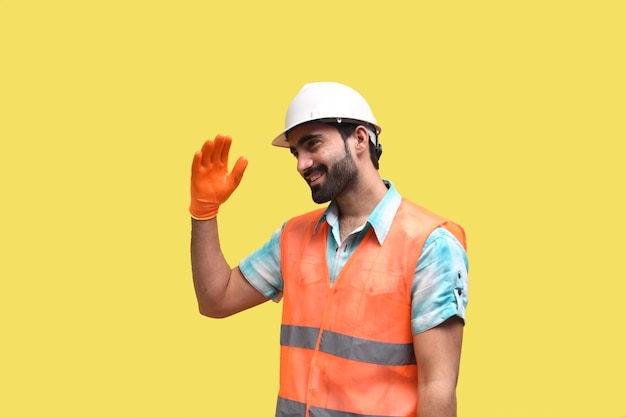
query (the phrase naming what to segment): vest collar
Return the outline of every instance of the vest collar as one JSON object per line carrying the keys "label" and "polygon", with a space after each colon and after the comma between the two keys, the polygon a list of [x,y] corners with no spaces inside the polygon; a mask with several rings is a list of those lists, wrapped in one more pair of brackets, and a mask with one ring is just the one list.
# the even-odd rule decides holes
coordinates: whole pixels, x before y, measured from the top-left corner
{"label": "vest collar", "polygon": [[[372,212],[368,217],[367,222],[364,228],[372,227],[379,243],[382,245],[391,227],[391,225],[401,203],[402,198],[395,188],[392,182],[388,180],[383,180],[388,190],[384,196]],[[331,229],[337,225],[339,212],[337,203],[333,199],[320,218],[313,232],[316,233],[320,225],[325,221]]]}

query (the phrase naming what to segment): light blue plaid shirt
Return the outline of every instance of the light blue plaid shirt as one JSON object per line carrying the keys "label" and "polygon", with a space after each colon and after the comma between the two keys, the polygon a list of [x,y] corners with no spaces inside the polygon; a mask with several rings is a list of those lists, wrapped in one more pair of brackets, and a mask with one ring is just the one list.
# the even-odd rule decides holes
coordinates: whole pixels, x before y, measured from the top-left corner
{"label": "light blue plaid shirt", "polygon": [[[434,230],[426,240],[415,270],[412,288],[412,333],[416,334],[434,327],[455,315],[465,320],[465,311],[468,300],[468,262],[465,250],[455,237],[444,228],[440,227]],[[370,215],[365,225],[355,230],[341,243],[339,236],[338,206],[332,201],[318,222],[318,227],[324,220],[328,223],[330,231],[327,243],[327,261],[332,284],[344,265],[371,227],[380,245],[385,240],[402,199],[391,182],[385,181],[388,191]],[[275,231],[268,242],[240,262],[239,267],[249,283],[266,297],[278,301],[282,298],[283,282],[280,258],[280,240],[283,227]]]}

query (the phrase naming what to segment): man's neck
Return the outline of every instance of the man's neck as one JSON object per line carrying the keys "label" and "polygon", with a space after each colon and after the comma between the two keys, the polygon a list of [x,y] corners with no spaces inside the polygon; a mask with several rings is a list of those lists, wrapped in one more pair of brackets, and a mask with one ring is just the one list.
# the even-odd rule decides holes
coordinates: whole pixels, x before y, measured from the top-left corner
{"label": "man's neck", "polygon": [[341,223],[346,222],[363,224],[387,192],[387,188],[380,177],[377,174],[376,177],[356,184],[352,189],[336,199],[339,210],[339,219]]}

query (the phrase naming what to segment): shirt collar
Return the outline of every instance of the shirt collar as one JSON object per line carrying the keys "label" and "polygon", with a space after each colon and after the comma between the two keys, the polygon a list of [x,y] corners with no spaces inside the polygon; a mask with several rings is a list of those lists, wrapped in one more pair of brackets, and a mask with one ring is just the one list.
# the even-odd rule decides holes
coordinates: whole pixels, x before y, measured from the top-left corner
{"label": "shirt collar", "polygon": [[[379,243],[382,245],[390,229],[391,225],[401,203],[402,198],[395,188],[392,182],[388,180],[383,180],[388,190],[372,212],[368,217],[367,222],[365,227],[372,227]],[[331,228],[337,224],[339,212],[337,203],[333,200],[320,218],[313,233],[317,232],[318,228],[325,220]]]}

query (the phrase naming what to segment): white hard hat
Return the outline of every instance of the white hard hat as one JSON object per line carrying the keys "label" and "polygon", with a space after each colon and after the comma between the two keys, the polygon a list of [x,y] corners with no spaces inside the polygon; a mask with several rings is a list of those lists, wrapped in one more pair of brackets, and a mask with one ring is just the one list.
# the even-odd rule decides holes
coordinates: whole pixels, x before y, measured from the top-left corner
{"label": "white hard hat", "polygon": [[332,82],[317,82],[304,85],[289,105],[285,120],[285,129],[272,141],[272,145],[283,147],[289,147],[286,135],[288,131],[301,124],[314,121],[339,123],[343,122],[352,123],[362,123],[375,130],[374,138],[370,135],[371,140],[376,144],[376,135],[380,134],[381,128],[377,125],[376,120],[367,102],[357,91],[343,84]]}

